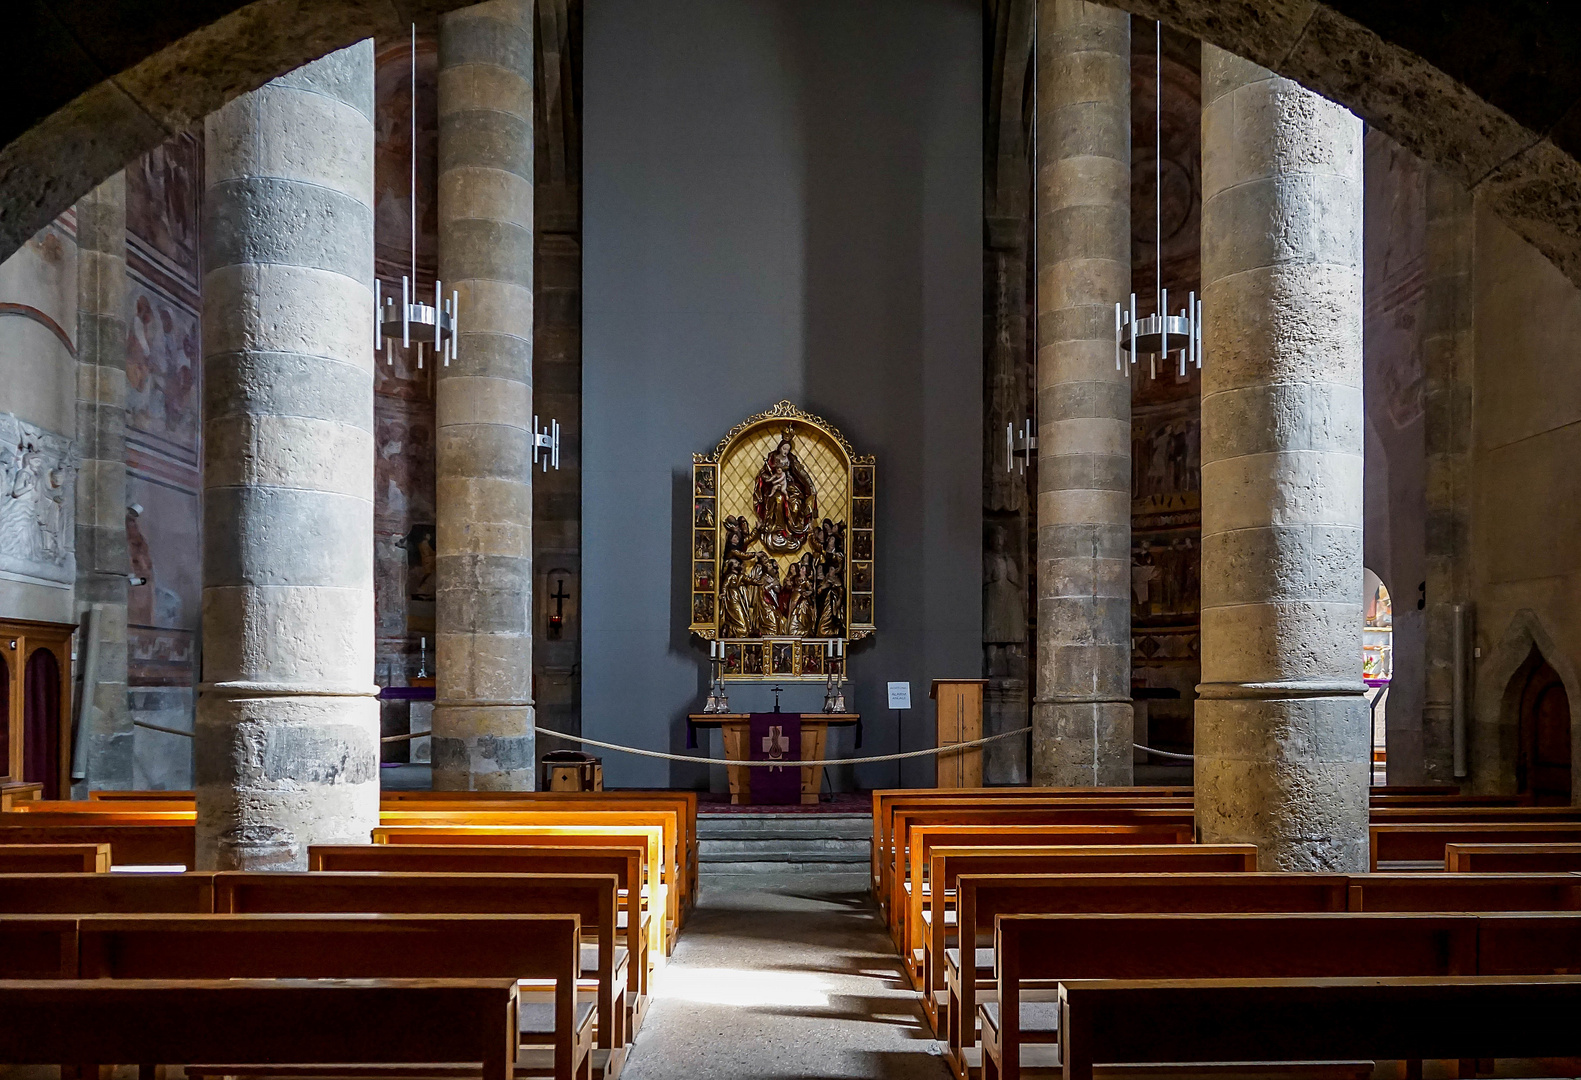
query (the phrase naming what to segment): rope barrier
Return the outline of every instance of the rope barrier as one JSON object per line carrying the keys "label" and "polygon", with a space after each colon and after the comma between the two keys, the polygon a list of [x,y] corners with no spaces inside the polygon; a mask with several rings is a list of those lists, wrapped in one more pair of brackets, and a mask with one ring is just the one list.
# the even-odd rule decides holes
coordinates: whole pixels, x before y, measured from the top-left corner
{"label": "rope barrier", "polygon": [[1190,761],[1194,760],[1194,755],[1162,751],[1138,744],[1133,743],[1133,748],[1164,758]]}
{"label": "rope barrier", "polygon": [[1024,734],[1031,730],[1030,726],[984,738],[916,751],[878,756],[812,760],[734,760],[697,756],[671,754],[631,747],[571,735],[534,725],[538,733],[586,745],[660,759],[714,765],[757,767],[809,767],[891,761],[952,752]]}
{"label": "rope barrier", "polygon": [[189,738],[193,737],[193,732],[182,730],[134,719],[133,724],[137,726],[160,732],[183,736]]}

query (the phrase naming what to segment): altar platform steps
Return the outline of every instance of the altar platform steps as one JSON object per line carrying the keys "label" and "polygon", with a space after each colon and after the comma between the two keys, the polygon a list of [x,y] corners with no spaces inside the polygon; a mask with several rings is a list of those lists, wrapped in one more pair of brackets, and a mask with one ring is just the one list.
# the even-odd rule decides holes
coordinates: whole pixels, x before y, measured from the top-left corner
{"label": "altar platform steps", "polygon": [[777,812],[739,809],[727,814],[698,814],[699,873],[703,875],[736,875],[770,873],[868,873],[870,865],[872,813]]}

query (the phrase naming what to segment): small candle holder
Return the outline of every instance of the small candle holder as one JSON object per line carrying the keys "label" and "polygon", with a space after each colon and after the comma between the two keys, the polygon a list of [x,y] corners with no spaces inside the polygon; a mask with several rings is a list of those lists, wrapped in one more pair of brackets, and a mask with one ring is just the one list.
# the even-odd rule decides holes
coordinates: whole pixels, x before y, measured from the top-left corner
{"label": "small candle holder", "polygon": [[823,712],[827,714],[843,714],[846,710],[843,692],[843,662],[845,655],[845,643],[843,639],[836,638],[826,641],[826,663],[827,671],[825,700],[823,706]]}
{"label": "small candle holder", "polygon": [[712,677],[710,690],[702,712],[709,715],[729,713],[730,708],[722,679],[722,665],[724,657],[724,642],[710,639],[709,646]]}

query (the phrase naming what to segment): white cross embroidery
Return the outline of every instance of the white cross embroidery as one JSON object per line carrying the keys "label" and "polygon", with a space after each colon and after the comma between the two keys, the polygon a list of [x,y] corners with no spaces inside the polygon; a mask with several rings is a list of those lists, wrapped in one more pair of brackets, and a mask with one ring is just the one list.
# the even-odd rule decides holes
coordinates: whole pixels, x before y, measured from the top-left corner
{"label": "white cross embroidery", "polygon": [[[789,741],[784,734],[782,726],[776,725],[769,727],[767,736],[762,739],[763,750],[772,761],[782,759],[789,749]],[[769,766],[768,772],[783,771],[784,766]]]}

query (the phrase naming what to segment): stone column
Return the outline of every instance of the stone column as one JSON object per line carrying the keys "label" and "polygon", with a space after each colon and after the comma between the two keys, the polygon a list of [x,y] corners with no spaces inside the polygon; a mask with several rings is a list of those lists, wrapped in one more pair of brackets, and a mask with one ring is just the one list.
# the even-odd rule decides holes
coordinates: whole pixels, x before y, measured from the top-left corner
{"label": "stone column", "polygon": [[373,558],[373,44],[364,41],[302,67],[226,105],[206,120],[207,185],[204,220],[204,461],[203,672],[195,729],[198,867],[304,869],[310,843],[367,842],[378,815],[379,722],[374,675]]}
{"label": "stone column", "polygon": [[[1469,562],[1474,336],[1473,248],[1475,215],[1473,196],[1460,182],[1433,168],[1426,181],[1426,279],[1423,338],[1427,519],[1426,523],[1425,698],[1418,746],[1404,747],[1397,760],[1421,764],[1407,775],[1396,774],[1396,725],[1388,732],[1389,779],[1396,783],[1453,783],[1453,723],[1455,683],[1454,606],[1470,600]],[[1468,729],[1471,702],[1465,701]]]}
{"label": "stone column", "polygon": [[127,621],[129,562],[126,533],[125,404],[126,394],[126,344],[125,175],[120,172],[76,203],[78,247],[78,346],[76,424],[80,462],[75,505],[76,601],[80,616],[96,610],[97,642],[80,642],[80,661],[91,652],[95,659],[92,696],[78,739],[86,739],[86,775],[79,782],[80,790],[105,788],[124,789],[133,787],[133,732],[127,694]]}
{"label": "stone column", "polygon": [[461,332],[456,361],[437,370],[437,664],[432,756],[434,789],[532,789],[536,775],[532,678],[532,520],[533,164],[533,4],[527,0],[492,0],[446,15],[441,20],[439,74],[439,272],[446,288],[459,290]]}
{"label": "stone column", "polygon": [[1115,366],[1114,305],[1130,293],[1130,15],[1083,0],[1041,0],[1038,25],[1037,255],[1038,533],[1037,687],[1034,700],[1031,778],[1034,785],[1129,785],[1132,780],[1132,708],[1130,700],[1130,378]]}
{"label": "stone column", "polygon": [[1366,870],[1370,742],[1361,675],[1362,585],[1362,124],[1344,109],[1235,55],[1204,44],[1202,261],[1205,353],[1202,408],[1202,683],[1196,708],[1195,775],[1197,824],[1202,842],[1255,842],[1261,870]]}

